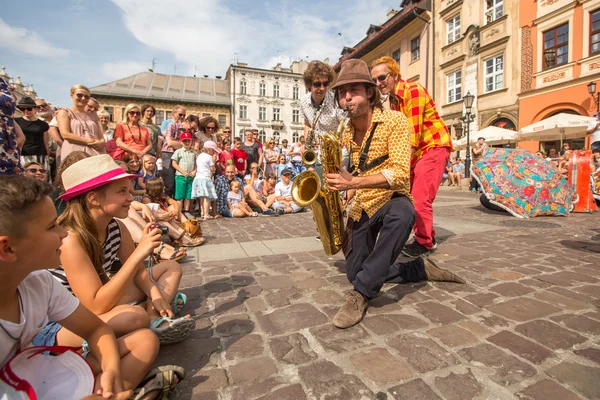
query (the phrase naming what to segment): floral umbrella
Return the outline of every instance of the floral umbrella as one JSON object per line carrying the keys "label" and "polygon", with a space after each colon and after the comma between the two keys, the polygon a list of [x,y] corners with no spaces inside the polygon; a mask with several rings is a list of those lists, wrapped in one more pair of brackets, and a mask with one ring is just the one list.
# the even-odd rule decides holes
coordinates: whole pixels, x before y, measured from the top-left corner
{"label": "floral umbrella", "polygon": [[472,174],[482,187],[485,194],[492,204],[499,206],[519,218],[526,218],[544,215],[559,215],[568,216],[573,206],[576,195],[568,183],[554,166],[547,161],[538,157],[526,150],[495,148],[489,150],[482,159],[473,165]]}
{"label": "floral umbrella", "polygon": [[592,189],[593,195],[596,200],[600,201],[600,169],[599,169],[591,174],[591,179]]}

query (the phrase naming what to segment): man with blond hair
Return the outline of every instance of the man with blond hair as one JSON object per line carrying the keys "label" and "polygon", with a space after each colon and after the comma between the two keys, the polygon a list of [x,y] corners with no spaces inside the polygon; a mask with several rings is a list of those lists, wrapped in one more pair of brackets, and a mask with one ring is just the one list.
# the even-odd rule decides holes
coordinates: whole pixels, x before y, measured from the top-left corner
{"label": "man with blond hair", "polygon": [[414,241],[405,247],[402,252],[409,257],[416,257],[428,254],[436,249],[435,232],[433,228],[433,204],[452,150],[452,141],[447,126],[437,112],[434,101],[426,89],[416,82],[408,82],[402,79],[397,62],[389,57],[382,57],[372,63],[371,77],[382,93],[388,96],[391,110],[402,112],[408,118],[411,128],[411,143],[412,147],[411,168],[411,194],[414,199],[416,218],[414,229],[415,234]]}

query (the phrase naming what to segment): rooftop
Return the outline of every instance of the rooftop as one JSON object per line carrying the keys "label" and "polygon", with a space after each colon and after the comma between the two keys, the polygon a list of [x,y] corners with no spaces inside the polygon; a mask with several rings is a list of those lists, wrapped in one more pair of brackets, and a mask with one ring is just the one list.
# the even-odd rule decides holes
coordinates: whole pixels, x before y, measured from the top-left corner
{"label": "rooftop", "polygon": [[98,97],[113,97],[173,102],[230,106],[229,88],[226,80],[199,77],[163,74],[148,71],[97,86],[91,88],[92,95]]}

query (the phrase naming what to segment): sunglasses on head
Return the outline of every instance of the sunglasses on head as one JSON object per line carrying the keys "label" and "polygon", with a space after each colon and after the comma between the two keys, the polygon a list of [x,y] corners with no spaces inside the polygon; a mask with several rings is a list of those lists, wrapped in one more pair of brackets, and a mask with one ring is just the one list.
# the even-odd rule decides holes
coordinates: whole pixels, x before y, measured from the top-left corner
{"label": "sunglasses on head", "polygon": [[390,74],[391,73],[386,73],[388,74],[382,74],[374,78],[372,78],[372,80],[375,84],[377,81],[381,82],[385,81]]}
{"label": "sunglasses on head", "polygon": [[33,109],[33,107],[21,107],[19,108],[23,111],[32,111]]}
{"label": "sunglasses on head", "polygon": [[328,81],[322,82],[318,81],[320,82],[314,82],[313,81],[312,86],[316,88],[325,87],[325,88],[329,86],[330,82]]}
{"label": "sunglasses on head", "polygon": [[79,99],[89,99],[90,97],[90,95],[85,94],[81,93],[77,93],[76,96]]}
{"label": "sunglasses on head", "polygon": [[139,115],[137,116],[141,115],[141,112],[139,111],[129,111],[128,114],[131,115]]}
{"label": "sunglasses on head", "polygon": [[26,169],[26,172],[35,173],[44,173],[44,174],[48,171],[45,169],[39,169],[33,168],[30,168]]}

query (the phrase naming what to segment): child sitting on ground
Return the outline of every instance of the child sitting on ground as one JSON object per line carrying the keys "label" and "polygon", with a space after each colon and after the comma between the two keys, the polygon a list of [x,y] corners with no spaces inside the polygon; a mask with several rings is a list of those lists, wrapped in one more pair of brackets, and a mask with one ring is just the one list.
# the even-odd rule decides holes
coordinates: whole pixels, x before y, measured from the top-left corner
{"label": "child sitting on ground", "polygon": [[152,178],[147,182],[146,189],[146,196],[142,199],[142,203],[147,205],[152,211],[156,220],[169,229],[168,234],[170,238],[174,240],[174,245],[189,247],[200,246],[204,241],[199,223],[195,220],[188,220],[181,212],[177,201],[167,196],[165,192],[165,187],[162,178]]}
{"label": "child sitting on ground", "polygon": [[[172,260],[162,262],[147,271],[142,262],[161,244],[161,230],[149,223],[145,226],[142,238],[136,248],[127,228],[115,219],[127,217],[133,200],[130,192],[132,175],[125,173],[109,155],[99,155],[79,161],[64,171],[62,178],[65,193],[60,197],[67,201],[65,212],[57,219],[60,225],[70,231],[64,242],[61,257],[61,266],[51,270],[53,276],[70,290],[93,312],[108,323],[118,336],[126,334],[134,327],[150,326],[163,344],[174,343],[185,339],[191,332],[195,324],[188,316],[175,319],[168,318],[178,313],[185,304],[185,295],[176,293],[182,273],[181,266]],[[75,334],[59,327],[46,327],[42,333],[51,330],[55,332],[60,345],[76,346],[79,339]],[[114,275],[110,275],[111,267],[118,258],[122,265]],[[143,308],[135,305],[143,303]]]}
{"label": "child sitting on ground", "polygon": [[299,206],[294,203],[291,195],[292,189],[292,184],[291,179],[292,171],[289,169],[285,169],[281,174],[281,182],[277,183],[275,187],[275,191],[276,199],[273,204],[273,208],[280,214],[301,212],[305,209]]}
{"label": "child sitting on ground", "polygon": [[148,180],[157,176],[158,175],[156,167],[156,158],[149,154],[145,154],[142,159],[142,167],[141,171],[140,176],[137,180],[137,185],[145,191],[147,182]]}
{"label": "child sitting on ground", "polygon": [[[156,336],[148,329],[138,329],[116,340],[112,330],[73,296],[43,268],[54,268],[60,264],[61,246],[68,233],[56,223],[57,215],[52,200],[48,197],[53,188],[48,184],[21,176],[1,176],[0,181],[0,289],[0,326],[3,332],[0,336],[0,367],[4,366],[11,357],[21,349],[31,347],[33,338],[51,321],[58,321],[72,332],[86,340],[91,353],[86,358],[96,376],[95,392],[106,398],[137,386],[149,370],[157,355],[159,346]],[[173,381],[166,384],[170,388],[177,382]],[[53,345],[50,341],[44,345]]]}
{"label": "child sitting on ground", "polygon": [[249,205],[245,201],[243,193],[240,189],[241,185],[239,181],[233,180],[230,184],[230,190],[227,196],[227,201],[229,209],[233,217],[242,218],[248,216],[256,217],[258,214],[257,212],[253,212]]}

